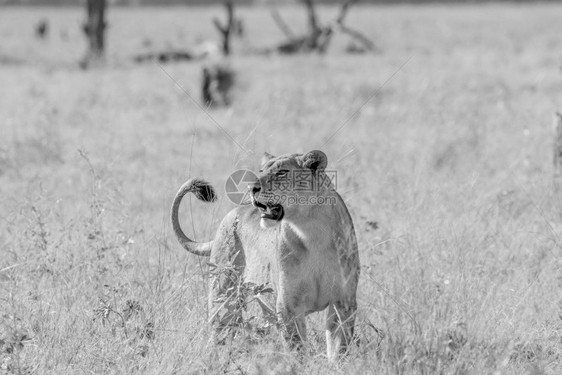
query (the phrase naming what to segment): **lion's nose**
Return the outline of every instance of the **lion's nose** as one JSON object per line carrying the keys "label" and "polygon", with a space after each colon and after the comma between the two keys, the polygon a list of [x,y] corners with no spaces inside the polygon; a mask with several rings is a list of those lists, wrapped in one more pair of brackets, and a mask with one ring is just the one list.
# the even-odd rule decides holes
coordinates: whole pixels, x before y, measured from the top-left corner
{"label": "lion's nose", "polygon": [[251,184],[250,187],[251,193],[254,195],[260,192],[261,190],[261,184],[258,182]]}

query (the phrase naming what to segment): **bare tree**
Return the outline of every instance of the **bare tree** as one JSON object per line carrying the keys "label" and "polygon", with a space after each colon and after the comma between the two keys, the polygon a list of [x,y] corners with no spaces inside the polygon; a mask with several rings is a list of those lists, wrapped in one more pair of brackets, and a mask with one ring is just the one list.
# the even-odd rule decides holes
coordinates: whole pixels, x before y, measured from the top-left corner
{"label": "bare tree", "polygon": [[218,18],[214,18],[213,22],[215,26],[221,35],[222,39],[222,49],[225,56],[229,55],[231,51],[230,45],[230,41],[232,33],[236,32],[237,25],[237,21],[234,15],[234,7],[233,0],[227,0],[224,2],[227,12],[227,20],[225,25],[222,25]]}
{"label": "bare tree", "polygon": [[350,36],[361,44],[366,50],[371,51],[376,49],[374,43],[361,33],[353,28],[344,25],[344,21],[350,7],[357,0],[346,0],[342,3],[337,17],[331,22],[325,25],[321,25],[318,20],[314,0],[300,0],[305,7],[307,13],[308,27],[308,33],[297,38],[276,10],[272,12],[273,19],[289,40],[277,46],[277,50],[282,53],[313,52],[324,53],[327,49],[335,31],[344,33]]}
{"label": "bare tree", "polygon": [[212,62],[204,65],[202,69],[201,89],[201,93],[203,101],[207,107],[229,106],[232,99],[231,91],[235,83],[235,73],[228,62],[228,57],[231,53],[231,38],[233,35],[241,37],[244,32],[241,20],[237,19],[234,14],[234,4],[233,0],[225,0],[224,3],[227,13],[226,23],[222,24],[218,18],[213,18],[213,23],[221,35],[222,41],[222,49],[223,59],[219,62]]}
{"label": "bare tree", "polygon": [[83,30],[88,40],[88,50],[81,64],[82,68],[86,68],[93,62],[102,60],[104,56],[105,44],[105,38],[104,40],[106,25],[105,20],[106,0],[87,0],[86,6],[87,8],[87,19],[83,26]]}

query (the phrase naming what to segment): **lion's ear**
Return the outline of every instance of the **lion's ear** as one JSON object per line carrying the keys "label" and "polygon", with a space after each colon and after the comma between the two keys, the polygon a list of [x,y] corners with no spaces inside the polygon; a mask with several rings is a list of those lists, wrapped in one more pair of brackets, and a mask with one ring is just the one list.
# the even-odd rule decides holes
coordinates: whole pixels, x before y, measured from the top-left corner
{"label": "lion's ear", "polygon": [[301,161],[302,159],[302,167],[310,169],[315,171],[318,170],[322,170],[326,168],[327,164],[327,157],[324,152],[317,150],[313,150],[302,156]]}
{"label": "lion's ear", "polygon": [[271,159],[275,157],[275,156],[268,153],[269,152],[264,152],[264,153],[261,160],[260,164],[262,167]]}

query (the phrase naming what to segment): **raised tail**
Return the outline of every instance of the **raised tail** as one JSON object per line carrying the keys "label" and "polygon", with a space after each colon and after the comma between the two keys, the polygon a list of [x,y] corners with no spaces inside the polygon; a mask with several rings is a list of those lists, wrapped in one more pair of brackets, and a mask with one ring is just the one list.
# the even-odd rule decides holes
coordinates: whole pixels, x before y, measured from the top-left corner
{"label": "raised tail", "polygon": [[196,242],[187,237],[181,228],[178,217],[179,206],[183,197],[188,193],[192,193],[200,200],[208,202],[212,202],[216,200],[216,194],[214,188],[207,182],[203,180],[195,178],[189,180],[183,184],[176,194],[171,209],[171,220],[173,229],[176,236],[181,245],[188,251],[199,256],[210,256],[211,248],[213,241],[207,242]]}

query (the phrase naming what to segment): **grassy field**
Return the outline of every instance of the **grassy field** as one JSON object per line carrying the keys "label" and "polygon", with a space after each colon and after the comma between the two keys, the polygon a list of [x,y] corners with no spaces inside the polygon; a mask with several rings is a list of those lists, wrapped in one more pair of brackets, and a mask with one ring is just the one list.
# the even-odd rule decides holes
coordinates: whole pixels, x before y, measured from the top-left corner
{"label": "grassy field", "polygon": [[[562,5],[483,5],[353,7],[347,21],[373,38],[381,52],[373,55],[345,55],[346,38],[336,37],[328,54],[288,57],[232,56],[239,80],[232,108],[212,111],[213,118],[252,153],[244,154],[155,64],[133,65],[130,57],[149,48],[181,47],[217,37],[209,19],[223,15],[221,8],[110,9],[107,68],[83,72],[76,66],[86,47],[80,30],[81,8],[3,8],[0,18],[0,373],[297,374],[562,374],[562,196],[552,188],[552,113],[562,109]],[[309,354],[300,360],[286,350],[276,333],[257,342],[240,338],[225,347],[208,345],[206,261],[185,253],[172,234],[168,217],[172,196],[188,176],[204,176],[222,191],[226,177],[236,168],[256,168],[263,150],[275,154],[307,151],[318,148],[328,153],[329,167],[338,170],[338,189],[350,208],[357,229],[363,268],[359,288],[359,335],[363,343],[338,365],[328,364],[324,356],[323,314],[311,315]],[[185,228],[200,241],[211,237],[221,217],[233,207],[223,195],[213,207],[195,201],[181,212]],[[247,28],[246,40],[237,42],[236,50],[272,45],[283,39],[263,7],[239,9]],[[163,68],[197,98],[201,63],[166,64]],[[33,38],[33,24],[43,16],[49,18],[52,35],[44,42]],[[305,18],[299,7],[282,7],[281,13],[303,31]],[[371,324],[387,334],[379,347]],[[322,9],[323,21],[332,18],[336,8]],[[357,116],[346,121],[379,88]]]}

